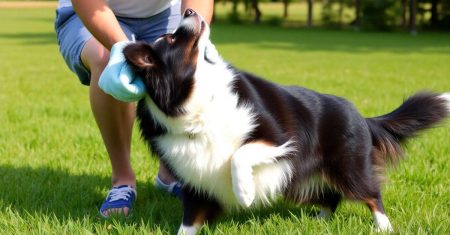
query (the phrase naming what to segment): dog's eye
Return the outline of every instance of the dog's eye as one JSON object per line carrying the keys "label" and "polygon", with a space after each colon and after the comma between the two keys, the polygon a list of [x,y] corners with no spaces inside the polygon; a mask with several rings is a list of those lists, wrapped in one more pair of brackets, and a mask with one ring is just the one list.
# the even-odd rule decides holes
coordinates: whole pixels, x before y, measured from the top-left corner
{"label": "dog's eye", "polygon": [[166,36],[165,34],[164,40],[169,44],[173,44],[175,41],[175,36],[174,38],[173,34],[167,34]]}
{"label": "dog's eye", "polygon": [[151,61],[150,56],[145,56],[143,59],[145,63],[150,64],[151,64]]}

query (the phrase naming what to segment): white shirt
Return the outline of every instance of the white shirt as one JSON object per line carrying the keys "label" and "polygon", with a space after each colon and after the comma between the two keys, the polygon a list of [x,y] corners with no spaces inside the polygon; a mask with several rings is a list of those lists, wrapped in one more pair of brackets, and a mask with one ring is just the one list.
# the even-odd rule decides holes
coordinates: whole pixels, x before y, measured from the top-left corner
{"label": "white shirt", "polygon": [[[105,0],[115,15],[124,17],[137,18],[145,18],[153,16],[161,12],[178,3],[181,0]],[[71,0],[59,0],[58,8],[72,6]]]}

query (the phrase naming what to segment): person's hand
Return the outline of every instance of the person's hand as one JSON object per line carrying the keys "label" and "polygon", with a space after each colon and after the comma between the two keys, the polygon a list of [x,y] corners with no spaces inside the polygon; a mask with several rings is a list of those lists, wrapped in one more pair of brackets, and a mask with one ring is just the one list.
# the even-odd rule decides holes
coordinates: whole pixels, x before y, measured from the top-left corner
{"label": "person's hand", "polygon": [[133,42],[127,41],[121,41],[123,42],[118,42],[113,45],[110,52],[110,58],[108,63],[101,75],[99,79],[99,87],[106,93],[112,96],[118,100],[126,102],[132,102],[137,101],[143,98],[145,94],[145,86],[141,78],[137,76],[127,63],[123,54],[123,50],[126,46]]}

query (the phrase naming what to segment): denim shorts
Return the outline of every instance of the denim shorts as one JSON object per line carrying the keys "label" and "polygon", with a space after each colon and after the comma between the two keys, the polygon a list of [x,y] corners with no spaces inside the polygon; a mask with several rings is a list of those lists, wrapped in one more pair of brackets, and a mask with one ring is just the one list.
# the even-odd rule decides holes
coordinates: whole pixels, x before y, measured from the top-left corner
{"label": "denim shorts", "polygon": [[[92,35],[83,24],[71,6],[56,9],[55,28],[60,52],[69,68],[77,75],[81,83],[85,85],[90,85],[90,71],[84,65],[81,60],[81,53],[86,42],[93,37]],[[180,10],[181,4],[178,3],[158,14],[148,18],[138,18],[116,17],[123,30],[131,41],[133,33],[136,40],[151,43],[155,41],[160,36],[164,34],[173,32],[179,24],[181,20],[181,15]]]}

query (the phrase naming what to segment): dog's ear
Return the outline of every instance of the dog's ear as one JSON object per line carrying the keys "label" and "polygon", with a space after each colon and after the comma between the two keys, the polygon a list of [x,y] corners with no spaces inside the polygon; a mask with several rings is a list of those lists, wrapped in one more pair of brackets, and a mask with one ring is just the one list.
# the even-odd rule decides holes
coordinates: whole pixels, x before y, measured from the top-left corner
{"label": "dog's ear", "polygon": [[137,42],[139,43],[134,43],[130,44],[124,48],[123,52],[126,59],[129,64],[139,69],[147,69],[152,68],[156,65],[155,60],[156,62],[155,54],[151,45],[143,42]]}

